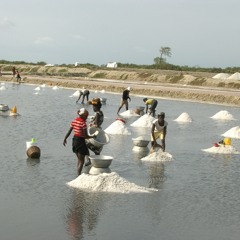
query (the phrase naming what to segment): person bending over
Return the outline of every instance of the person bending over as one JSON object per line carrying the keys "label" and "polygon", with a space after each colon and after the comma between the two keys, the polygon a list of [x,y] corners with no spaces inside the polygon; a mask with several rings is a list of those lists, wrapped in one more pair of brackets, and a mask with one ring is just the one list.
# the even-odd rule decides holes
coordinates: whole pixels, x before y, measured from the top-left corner
{"label": "person bending over", "polygon": [[131,90],[131,87],[129,87],[123,91],[121,101],[120,106],[117,112],[118,115],[119,113],[119,112],[124,105],[125,105],[127,111],[128,109],[128,98],[130,102],[131,100],[131,99],[129,95]]}
{"label": "person bending over", "polygon": [[151,132],[151,143],[152,147],[156,147],[157,145],[157,141],[155,141],[159,138],[161,140],[161,144],[160,146],[164,152],[165,150],[165,140],[167,132],[167,127],[168,123],[164,120],[165,118],[165,114],[164,112],[160,112],[162,113],[158,114],[158,119],[155,119],[153,122]]}
{"label": "person bending over", "polygon": [[146,113],[148,113],[154,117],[155,117],[156,110],[157,104],[158,106],[158,101],[156,99],[152,99],[144,98],[143,100],[146,105]]}
{"label": "person bending over", "polygon": [[85,96],[88,102],[89,100],[90,91],[86,89],[83,90],[81,90],[80,93],[79,97],[76,102],[77,103],[81,98],[82,96],[82,102],[80,103],[84,104]]}

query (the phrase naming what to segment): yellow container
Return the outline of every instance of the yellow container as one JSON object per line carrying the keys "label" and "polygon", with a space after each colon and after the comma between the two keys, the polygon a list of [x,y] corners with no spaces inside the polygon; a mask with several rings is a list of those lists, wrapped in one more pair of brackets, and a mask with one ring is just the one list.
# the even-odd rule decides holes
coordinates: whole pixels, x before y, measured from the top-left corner
{"label": "yellow container", "polygon": [[224,138],[224,144],[227,145],[231,145],[231,138]]}
{"label": "yellow container", "polygon": [[12,113],[17,113],[17,107],[15,106],[11,109]]}

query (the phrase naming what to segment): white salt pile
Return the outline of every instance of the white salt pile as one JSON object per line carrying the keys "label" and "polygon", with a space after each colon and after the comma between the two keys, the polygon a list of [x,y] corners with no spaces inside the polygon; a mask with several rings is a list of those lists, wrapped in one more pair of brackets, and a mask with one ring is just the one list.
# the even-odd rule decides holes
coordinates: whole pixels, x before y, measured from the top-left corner
{"label": "white salt pile", "polygon": [[33,90],[38,91],[42,90],[41,89],[40,87],[37,87]]}
{"label": "white salt pile", "polygon": [[182,122],[192,122],[192,119],[188,113],[184,112],[178,117],[178,118],[173,121]]}
{"label": "white salt pile", "polygon": [[58,86],[55,86],[51,89],[56,90],[60,89],[59,88]]}
{"label": "white salt pile", "polygon": [[115,171],[111,173],[104,173],[97,175],[91,175],[83,173],[78,177],[72,181],[71,181],[66,184],[71,187],[83,189],[89,191],[107,192],[124,193],[138,192],[149,193],[155,191],[159,191],[156,189],[143,187],[127,181],[127,180],[118,175]]}
{"label": "white salt pile", "polygon": [[235,119],[232,114],[231,114],[227,111],[224,110],[220,111],[211,117],[211,118],[219,120],[235,120]]}
{"label": "white salt pile", "polygon": [[112,123],[109,127],[107,127],[104,131],[109,134],[116,134],[127,135],[131,135],[131,133],[125,125],[125,123],[124,122],[120,120],[116,120],[116,121]]}
{"label": "white salt pile", "polygon": [[154,152],[145,157],[141,158],[142,161],[160,161],[162,162],[169,161],[173,160],[173,156],[169,153],[167,152],[163,152],[160,148],[158,151],[154,151]]}
{"label": "white salt pile", "polygon": [[4,81],[3,83],[2,81],[1,85],[5,85]]}
{"label": "white salt pile", "polygon": [[44,88],[46,87],[46,84],[42,84],[41,87]]}
{"label": "white salt pile", "polygon": [[222,135],[222,136],[230,138],[233,138],[240,139],[240,128],[239,126],[235,126],[237,127],[234,127],[227,131],[223,134]]}
{"label": "white salt pile", "polygon": [[80,91],[78,90],[76,91],[70,96],[75,97],[79,97],[80,93]]}
{"label": "white salt pile", "polygon": [[211,78],[215,79],[226,79],[231,75],[224,73],[220,73],[218,74],[217,74]]}
{"label": "white salt pile", "polygon": [[238,72],[237,72],[233,74],[226,79],[236,80],[240,80],[240,73]]}
{"label": "white salt pile", "polygon": [[217,147],[213,146],[213,147],[207,149],[203,149],[201,150],[207,152],[211,153],[224,154],[240,154],[240,152],[236,150],[236,148],[230,145],[224,145],[226,146],[220,145]]}
{"label": "white salt pile", "polygon": [[138,117],[140,116],[136,113],[135,112],[134,110],[128,110],[126,111],[121,113],[120,116],[126,118],[134,117]]}
{"label": "white salt pile", "polygon": [[6,88],[3,84],[0,88],[0,90],[6,90]]}
{"label": "white salt pile", "polygon": [[131,126],[136,127],[152,127],[152,123],[154,119],[155,121],[155,118],[150,115],[146,114],[142,116],[141,117],[131,124]]}

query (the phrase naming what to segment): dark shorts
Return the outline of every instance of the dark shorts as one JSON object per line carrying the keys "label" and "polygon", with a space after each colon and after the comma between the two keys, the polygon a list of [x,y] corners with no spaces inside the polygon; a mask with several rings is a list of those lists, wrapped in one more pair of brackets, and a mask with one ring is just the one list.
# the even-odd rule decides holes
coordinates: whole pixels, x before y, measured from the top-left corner
{"label": "dark shorts", "polygon": [[78,137],[74,136],[72,139],[72,151],[75,153],[80,153],[82,155],[89,155],[89,151],[86,144],[85,139],[86,138]]}
{"label": "dark shorts", "polygon": [[153,100],[151,107],[150,106],[151,110],[155,110],[158,104],[158,101],[156,99],[154,102]]}

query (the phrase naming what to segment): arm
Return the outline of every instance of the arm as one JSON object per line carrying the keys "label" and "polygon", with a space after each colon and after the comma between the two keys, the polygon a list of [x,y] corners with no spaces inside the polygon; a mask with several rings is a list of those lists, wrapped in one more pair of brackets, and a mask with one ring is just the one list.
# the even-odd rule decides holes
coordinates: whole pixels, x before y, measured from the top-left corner
{"label": "arm", "polygon": [[162,148],[164,152],[165,150],[165,139],[167,132],[167,126],[165,126],[163,130],[163,135],[162,144]]}
{"label": "arm", "polygon": [[152,145],[155,146],[157,144],[154,133],[155,128],[155,124],[152,125],[151,133],[153,140],[154,144]]}
{"label": "arm", "polygon": [[[146,114],[148,111],[148,104],[146,104]],[[155,126],[155,125],[154,124],[154,126]]]}
{"label": "arm", "polygon": [[76,102],[76,103],[80,100],[83,94],[81,91],[79,97]]}
{"label": "arm", "polygon": [[73,127],[70,127],[70,128],[65,137],[63,143],[63,144],[65,147],[67,143],[67,139],[71,133],[73,129]]}

